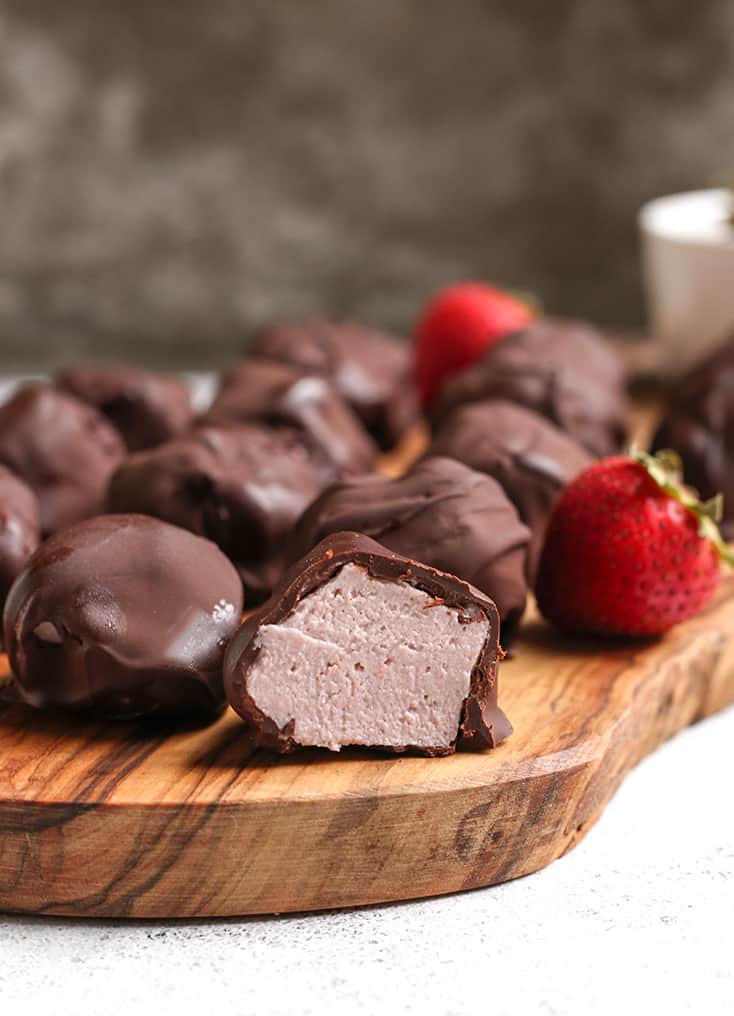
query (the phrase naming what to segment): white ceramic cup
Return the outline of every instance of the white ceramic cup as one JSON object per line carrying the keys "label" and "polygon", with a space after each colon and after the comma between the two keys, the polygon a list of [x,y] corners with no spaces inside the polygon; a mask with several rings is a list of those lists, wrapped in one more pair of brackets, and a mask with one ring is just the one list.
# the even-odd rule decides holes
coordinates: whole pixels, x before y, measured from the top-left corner
{"label": "white ceramic cup", "polygon": [[734,206],[731,192],[724,188],[678,194],[659,198],[644,205],[639,214],[644,272],[650,331],[653,339],[659,348],[659,366],[663,373],[676,374],[702,359],[734,331],[734,228],[728,221]]}

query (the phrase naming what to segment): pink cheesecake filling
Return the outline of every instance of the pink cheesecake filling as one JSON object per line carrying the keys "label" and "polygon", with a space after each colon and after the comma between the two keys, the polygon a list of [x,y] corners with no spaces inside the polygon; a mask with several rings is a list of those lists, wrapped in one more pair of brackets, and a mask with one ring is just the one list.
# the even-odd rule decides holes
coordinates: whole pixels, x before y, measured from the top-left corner
{"label": "pink cheesecake filling", "polygon": [[262,625],[256,638],[259,651],[248,671],[247,690],[257,706],[281,728],[294,720],[293,740],[303,745],[320,746],[336,751],[347,745],[398,747],[447,748],[456,738],[464,701],[469,693],[471,675],[489,631],[487,617],[459,621],[459,610],[436,602],[431,596],[406,582],[393,582],[375,578],[359,565],[346,564],[332,579],[305,597],[281,625]]}

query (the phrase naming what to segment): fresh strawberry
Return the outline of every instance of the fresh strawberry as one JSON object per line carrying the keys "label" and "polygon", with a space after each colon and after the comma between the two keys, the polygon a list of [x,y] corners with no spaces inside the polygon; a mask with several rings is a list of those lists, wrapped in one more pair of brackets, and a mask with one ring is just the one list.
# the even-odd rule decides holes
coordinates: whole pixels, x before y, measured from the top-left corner
{"label": "fresh strawberry", "polygon": [[416,368],[416,379],[423,406],[427,410],[433,405],[444,383],[449,376],[475,363],[487,348],[499,339],[526,326],[534,316],[533,308],[518,299],[486,284],[474,282],[464,282],[445,288],[432,298],[421,314],[413,336]]}
{"label": "fresh strawberry", "polygon": [[600,460],[586,469],[566,489],[552,514],[540,563],[536,592],[541,613],[564,631],[623,636],[646,636],[658,634],[700,611],[716,591],[722,558],[732,565],[732,553],[721,540],[716,523],[721,510],[721,497],[701,505],[695,492],[683,486],[678,455],[665,451],[653,456],[640,452]]}

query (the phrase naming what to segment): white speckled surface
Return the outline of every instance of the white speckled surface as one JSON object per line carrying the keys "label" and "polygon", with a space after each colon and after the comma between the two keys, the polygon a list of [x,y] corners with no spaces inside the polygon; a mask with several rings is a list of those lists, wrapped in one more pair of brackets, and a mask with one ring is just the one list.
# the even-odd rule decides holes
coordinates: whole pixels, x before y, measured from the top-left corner
{"label": "white speckled surface", "polygon": [[501,886],[438,900],[330,914],[201,923],[107,923],[0,917],[0,1014],[45,1012],[58,1016],[108,1016],[119,1013],[319,1014],[457,1014],[592,1016],[651,1013],[729,1016],[734,1010],[734,812],[731,785],[734,709],[678,736],[633,772],[598,824],[574,852],[541,873]]}

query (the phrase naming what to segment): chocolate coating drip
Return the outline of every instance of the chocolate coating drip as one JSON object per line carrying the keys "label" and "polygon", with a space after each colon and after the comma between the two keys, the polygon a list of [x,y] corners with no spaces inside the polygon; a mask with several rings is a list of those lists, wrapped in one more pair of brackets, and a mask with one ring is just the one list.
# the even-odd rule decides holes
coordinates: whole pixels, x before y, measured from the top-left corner
{"label": "chocolate coating drip", "polygon": [[297,430],[250,425],[230,429],[203,427],[190,435],[127,458],[112,478],[107,497],[108,510],[115,512],[138,512],[155,516],[213,540],[236,566],[242,578],[248,604],[266,598],[283,569],[284,542],[302,511],[322,489],[319,466],[313,462]]}
{"label": "chocolate coating drip", "polygon": [[179,715],[208,716],[223,708],[222,665],[226,643],[239,624],[242,606],[241,585],[235,569],[212,543],[155,519],[137,515],[108,515],[87,520],[54,535],[36,551],[11,590],[4,612],[5,638],[17,692],[31,706],[85,709],[109,716]]}
{"label": "chocolate coating drip", "polygon": [[327,583],[346,563],[356,564],[371,576],[391,583],[406,582],[430,595],[436,604],[458,609],[464,613],[466,623],[481,619],[489,625],[482,650],[472,670],[469,694],[464,702],[456,738],[449,747],[388,746],[386,750],[394,752],[416,751],[428,755],[448,754],[457,747],[474,750],[493,747],[509,735],[512,728],[497,702],[497,668],[501,653],[498,642],[499,625],[496,605],[481,592],[455,577],[393,553],[363,534],[343,532],[328,536],[284,575],[270,599],[244,623],[231,641],[225,660],[225,689],[229,703],[255,730],[260,744],[274,751],[289,752],[299,747],[292,722],[281,727],[261,711],[248,691],[248,670],[259,652],[258,634],[262,626],[282,624],[301,601]]}
{"label": "chocolate coating drip", "polygon": [[727,540],[734,540],[734,335],[716,352],[677,381],[669,394],[667,411],[653,439],[653,450],[672,448],[682,457],[685,481],[698,490],[702,497],[710,498],[721,492],[724,497],[724,516],[720,529]]}
{"label": "chocolate coating drip", "polygon": [[223,377],[218,397],[200,421],[202,425],[225,426],[256,422],[275,427],[297,428],[315,456],[321,456],[326,482],[343,475],[354,475],[372,469],[378,449],[359,420],[338,394],[332,383],[325,378],[303,372],[300,368],[265,360],[251,359],[241,362]]}
{"label": "chocolate coating drip", "polygon": [[440,421],[459,405],[499,398],[520,404],[544,416],[598,458],[620,451],[626,437],[627,403],[624,371],[620,361],[601,333],[590,326],[579,322],[541,319],[526,330],[504,338],[491,347],[480,362],[449,381],[439,403],[436,420]]}
{"label": "chocolate coating drip", "polygon": [[502,623],[502,639],[509,641],[523,613],[527,596],[526,562],[530,533],[520,520],[516,511],[496,481],[448,458],[430,458],[416,465],[399,479],[370,476],[343,481],[327,489],[305,512],[295,530],[287,552],[289,562],[297,560],[328,535],[347,529],[363,533],[397,553],[454,575],[479,589],[496,603]]}
{"label": "chocolate coating drip", "polygon": [[382,449],[389,449],[397,443],[405,432],[419,417],[417,398],[411,374],[410,348],[406,342],[356,323],[308,320],[276,324],[257,334],[249,351],[250,355],[287,364],[331,379],[340,395],[354,410]]}
{"label": "chocolate coating drip", "polygon": [[190,389],[184,379],[173,375],[161,374],[120,365],[86,364],[68,368],[57,375],[55,381],[57,386],[96,408],[105,415],[121,434],[129,450],[134,451],[152,447],[181,434],[191,425],[193,414]]}
{"label": "chocolate coating drip", "polygon": [[495,479],[503,489],[531,533],[528,558],[528,576],[533,585],[548,522],[555,502],[567,485],[594,460],[573,438],[538,414],[519,405],[502,400],[491,400],[460,406],[448,415],[438,428],[427,455],[450,456]]}
{"label": "chocolate coating drip", "polygon": [[0,466],[0,610],[5,601],[10,587],[40,542],[40,509],[37,497],[29,487],[7,468]]}
{"label": "chocolate coating drip", "polygon": [[125,446],[117,431],[97,410],[66,393],[41,383],[22,387],[0,410],[0,460],[29,485],[39,498],[42,530],[45,535],[100,512],[110,475],[125,455]]}

